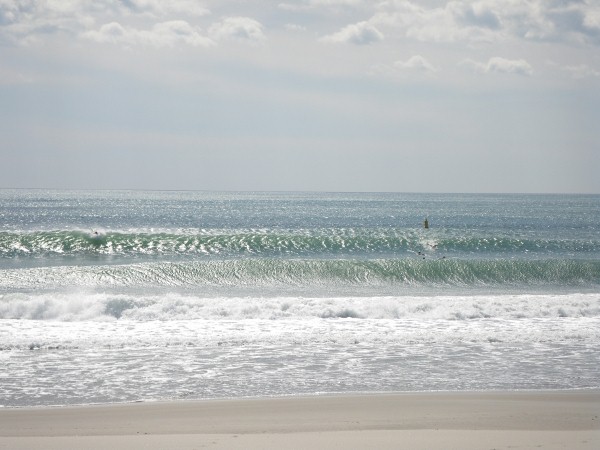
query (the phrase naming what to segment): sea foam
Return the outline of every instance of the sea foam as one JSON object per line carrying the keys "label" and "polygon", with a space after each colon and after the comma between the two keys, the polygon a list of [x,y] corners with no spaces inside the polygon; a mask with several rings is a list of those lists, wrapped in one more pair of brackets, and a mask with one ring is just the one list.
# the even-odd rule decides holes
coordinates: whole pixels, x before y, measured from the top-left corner
{"label": "sea foam", "polygon": [[31,294],[16,293],[0,295],[0,319],[52,320],[57,321],[106,321],[127,319],[137,321],[204,319],[215,320],[242,320],[251,319],[274,320],[297,319],[391,319],[439,320],[518,319],[574,317],[600,317],[600,294],[530,295],[417,296],[385,297],[202,297],[186,294],[169,292],[159,295],[121,294],[78,291],[67,293],[50,292]]}

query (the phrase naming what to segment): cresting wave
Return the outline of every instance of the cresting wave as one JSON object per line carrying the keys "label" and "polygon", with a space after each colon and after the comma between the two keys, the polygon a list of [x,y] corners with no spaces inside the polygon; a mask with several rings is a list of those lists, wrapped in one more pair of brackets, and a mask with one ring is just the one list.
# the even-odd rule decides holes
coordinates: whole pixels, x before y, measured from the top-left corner
{"label": "cresting wave", "polygon": [[454,235],[440,231],[428,233],[384,228],[380,229],[321,229],[299,230],[249,230],[234,232],[223,230],[203,230],[176,232],[102,232],[95,234],[89,231],[62,231],[0,232],[0,257],[6,258],[23,257],[110,255],[137,256],[161,256],[180,255],[201,256],[216,255],[233,256],[244,255],[267,256],[289,255],[296,256],[353,254],[403,253],[426,251],[469,253],[491,253],[504,254],[512,252],[527,252],[547,254],[558,253],[587,253],[600,252],[600,240],[586,239],[546,239],[509,236]]}
{"label": "cresting wave", "polygon": [[438,286],[479,287],[542,286],[587,287],[600,285],[600,261],[545,259],[547,260],[476,259],[472,260],[403,258],[389,259],[294,259],[247,258],[227,260],[180,262],[163,262],[117,265],[52,267],[4,270],[0,279],[0,290],[6,292],[25,289],[54,289],[66,286],[77,287],[124,287],[141,288],[176,287],[196,289],[206,287],[275,287],[296,286],[300,287],[381,286],[409,287],[413,286],[434,287]]}
{"label": "cresting wave", "polygon": [[183,320],[206,320],[229,321],[254,319],[267,320],[346,319],[454,320],[463,321],[484,319],[503,320],[577,318],[600,318],[600,294],[435,296],[431,297],[411,296],[389,297],[330,297],[322,298],[300,297],[216,297],[206,298],[172,292],[161,295],[139,295],[100,293],[81,291],[77,292],[0,295],[0,319],[39,320],[49,320],[66,322],[131,320],[145,322]]}

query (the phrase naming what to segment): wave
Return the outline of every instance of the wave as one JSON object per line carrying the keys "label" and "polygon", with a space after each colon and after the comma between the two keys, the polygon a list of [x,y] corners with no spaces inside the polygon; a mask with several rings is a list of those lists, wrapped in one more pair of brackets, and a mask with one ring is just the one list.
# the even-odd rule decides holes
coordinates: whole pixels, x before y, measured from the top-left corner
{"label": "wave", "polygon": [[297,286],[301,287],[372,286],[390,286],[399,288],[415,286],[432,287],[456,286],[461,287],[528,286],[597,287],[600,283],[600,261],[551,259],[543,260],[522,260],[504,259],[480,260],[400,258],[389,259],[314,259],[245,258],[241,259],[183,262],[162,262],[118,265],[51,267],[3,270],[0,280],[0,289],[4,291],[39,289],[54,289],[66,286],[74,287],[78,286],[151,288],[162,287],[204,288],[209,287],[276,287]]}
{"label": "wave", "polygon": [[170,292],[162,295],[141,295],[81,292],[28,294],[18,293],[0,295],[0,319],[75,321],[111,321],[122,319],[138,321],[207,319],[212,320],[237,320],[256,319],[269,320],[304,319],[384,319],[434,320],[527,319],[552,318],[589,318],[600,317],[600,294],[532,295],[485,295],[463,296],[339,297],[314,298],[306,297],[213,297],[207,298]]}
{"label": "wave", "polygon": [[28,257],[106,255],[139,256],[167,256],[178,255],[201,256],[219,255],[228,256],[250,255],[257,256],[301,256],[361,254],[418,253],[422,252],[484,254],[530,253],[553,254],[585,254],[600,253],[600,240],[590,239],[555,239],[531,238],[520,236],[488,236],[446,233],[442,231],[428,233],[390,229],[348,229],[272,230],[245,230],[235,232],[224,230],[185,230],[178,232],[114,232],[62,231],[0,232],[0,258]]}

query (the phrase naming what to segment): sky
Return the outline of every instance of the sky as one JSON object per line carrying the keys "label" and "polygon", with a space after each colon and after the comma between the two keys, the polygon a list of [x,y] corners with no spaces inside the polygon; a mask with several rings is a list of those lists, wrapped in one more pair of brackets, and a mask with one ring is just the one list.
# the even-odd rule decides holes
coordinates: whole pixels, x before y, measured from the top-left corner
{"label": "sky", "polygon": [[0,188],[320,191],[600,193],[600,1],[594,0],[388,0],[301,0],[297,1],[207,0],[0,0]]}

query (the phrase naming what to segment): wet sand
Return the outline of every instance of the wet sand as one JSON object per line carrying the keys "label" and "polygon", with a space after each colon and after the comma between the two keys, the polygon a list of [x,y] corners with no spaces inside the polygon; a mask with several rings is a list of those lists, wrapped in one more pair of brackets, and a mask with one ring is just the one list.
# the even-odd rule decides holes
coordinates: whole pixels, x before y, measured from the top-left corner
{"label": "wet sand", "polygon": [[512,447],[538,449],[600,449],[600,390],[567,391],[423,393],[323,396],[165,402],[71,407],[0,409],[0,449],[163,449],[167,448],[190,449],[361,449],[368,448],[391,449],[496,449]]}

